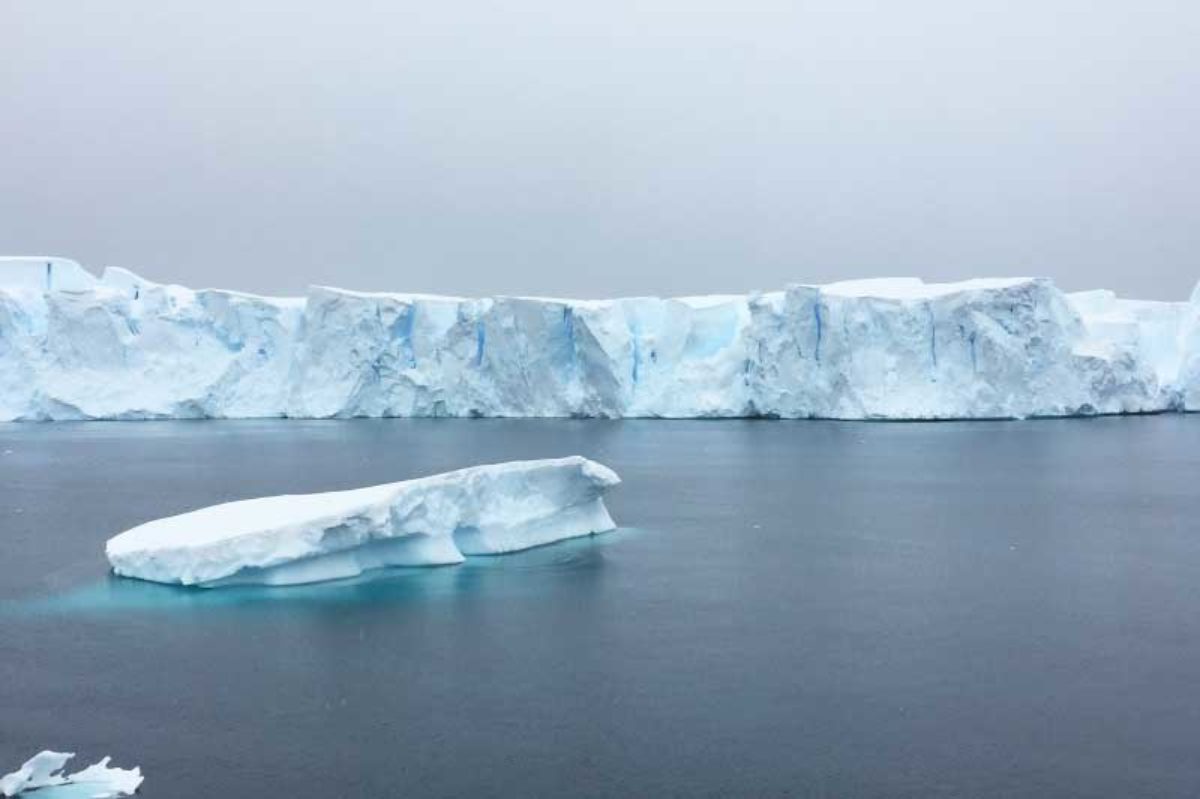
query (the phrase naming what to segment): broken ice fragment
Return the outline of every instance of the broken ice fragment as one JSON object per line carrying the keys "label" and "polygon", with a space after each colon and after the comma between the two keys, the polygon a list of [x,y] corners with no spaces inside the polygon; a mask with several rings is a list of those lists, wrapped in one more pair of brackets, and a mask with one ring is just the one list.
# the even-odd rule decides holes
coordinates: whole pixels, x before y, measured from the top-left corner
{"label": "broken ice fragment", "polygon": [[61,772],[74,753],[64,753],[45,750],[25,762],[21,768],[0,778],[0,796],[13,797],[34,791],[39,799],[113,799],[134,794],[144,780],[139,767],[124,769],[109,767],[110,756],[82,770],[64,776]]}

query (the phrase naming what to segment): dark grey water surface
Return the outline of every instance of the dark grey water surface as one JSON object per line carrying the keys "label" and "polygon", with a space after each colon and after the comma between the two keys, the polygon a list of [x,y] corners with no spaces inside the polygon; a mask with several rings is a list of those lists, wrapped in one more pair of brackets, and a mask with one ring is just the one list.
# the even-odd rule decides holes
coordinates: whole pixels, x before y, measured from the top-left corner
{"label": "dark grey water surface", "polygon": [[[1171,416],[1063,421],[894,424],[889,423],[416,420],[0,425],[0,773],[43,747],[144,766],[146,797],[625,796],[1195,797],[1200,781],[1200,417]],[[211,503],[260,495],[356,487],[485,462],[577,453],[611,464],[625,479],[608,504],[623,530],[611,535],[441,569],[395,570],[347,583],[287,589],[180,590],[109,578],[102,552],[106,537],[142,521]]]}

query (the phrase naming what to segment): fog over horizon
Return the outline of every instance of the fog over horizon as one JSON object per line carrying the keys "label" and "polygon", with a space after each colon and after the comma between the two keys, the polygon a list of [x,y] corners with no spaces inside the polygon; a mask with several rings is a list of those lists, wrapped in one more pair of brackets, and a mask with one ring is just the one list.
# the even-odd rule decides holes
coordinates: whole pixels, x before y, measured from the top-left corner
{"label": "fog over horizon", "polygon": [[366,290],[591,297],[727,293],[853,278],[910,275],[941,281],[981,276],[1046,275],[1068,290],[1103,287],[1131,297],[1185,300],[1200,277],[1200,5],[1184,2],[864,2],[616,2],[597,4],[446,2],[163,3],[146,0],[101,4],[44,0],[0,7],[5,46],[0,65],[0,254],[50,254],[76,259],[96,273],[105,265],[126,266],[153,280],[275,294],[301,294],[310,283]]}

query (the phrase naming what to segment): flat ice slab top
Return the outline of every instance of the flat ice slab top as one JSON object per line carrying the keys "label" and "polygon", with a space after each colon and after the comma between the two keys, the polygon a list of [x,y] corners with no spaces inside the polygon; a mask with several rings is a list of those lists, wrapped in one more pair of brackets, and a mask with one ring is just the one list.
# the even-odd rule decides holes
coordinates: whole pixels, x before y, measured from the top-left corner
{"label": "flat ice slab top", "polygon": [[423,478],[352,490],[300,495],[281,495],[225,503],[143,524],[110,539],[105,550],[116,574],[160,582],[211,587],[238,583],[282,585],[346,578],[383,566],[447,565],[461,562],[466,555],[501,554],[615,528],[601,497],[605,491],[621,481],[610,469],[581,456],[558,459],[514,462],[474,467]]}

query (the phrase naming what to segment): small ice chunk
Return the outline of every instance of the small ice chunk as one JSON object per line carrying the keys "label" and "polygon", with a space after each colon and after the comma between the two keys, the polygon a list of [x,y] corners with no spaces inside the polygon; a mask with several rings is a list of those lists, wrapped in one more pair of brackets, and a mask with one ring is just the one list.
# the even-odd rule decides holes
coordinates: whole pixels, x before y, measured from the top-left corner
{"label": "small ice chunk", "polygon": [[13,797],[36,790],[39,799],[110,799],[133,795],[144,780],[140,768],[126,769],[109,767],[110,757],[106,757],[82,770],[64,776],[61,772],[74,753],[63,753],[46,750],[25,762],[20,769],[0,778],[0,796]]}
{"label": "small ice chunk", "polygon": [[0,794],[6,797],[13,797],[24,791],[64,783],[67,779],[58,773],[75,754],[44,750],[24,763],[21,768],[0,778]]}
{"label": "small ice chunk", "polygon": [[80,771],[67,775],[67,784],[87,788],[90,799],[105,799],[133,795],[144,780],[139,766],[132,769],[123,769],[108,766],[112,758],[106,756],[101,760]]}

